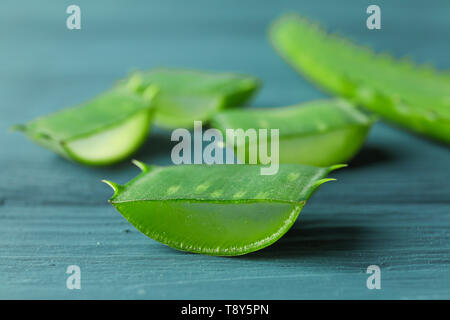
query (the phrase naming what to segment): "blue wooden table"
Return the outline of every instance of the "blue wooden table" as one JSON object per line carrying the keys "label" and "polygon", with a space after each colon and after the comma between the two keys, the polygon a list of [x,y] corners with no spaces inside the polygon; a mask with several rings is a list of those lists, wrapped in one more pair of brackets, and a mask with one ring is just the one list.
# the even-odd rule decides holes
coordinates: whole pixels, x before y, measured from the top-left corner
{"label": "blue wooden table", "polygon": [[[408,55],[418,62],[430,62],[440,69],[450,69],[450,1],[345,1],[296,1],[266,1],[254,0],[232,1],[145,1],[40,1],[2,0],[0,6],[0,151],[0,298],[152,298],[156,299],[215,298],[234,299],[361,298],[450,298],[450,157],[449,148],[381,123],[374,127],[364,148],[348,168],[332,174],[339,181],[325,185],[312,198],[291,230],[278,242],[265,250],[235,258],[213,257],[178,252],[153,241],[134,229],[106,202],[112,191],[99,181],[104,178],[123,183],[135,176],[139,171],[128,162],[109,168],[88,168],[71,163],[29,142],[20,134],[7,133],[10,126],[86,100],[110,87],[114,81],[136,68],[147,69],[157,66],[176,66],[223,71],[237,71],[256,75],[264,81],[264,87],[252,104],[259,107],[288,105],[326,96],[284,64],[268,44],[266,33],[269,22],[283,12],[296,11],[357,42],[398,57]],[[148,141],[135,157],[148,163],[170,164],[170,132],[153,130]],[[378,3],[382,11],[382,30],[370,31],[365,27],[366,7]],[[82,9],[82,30],[72,31],[66,29],[66,7],[74,2]],[[81,290],[67,290],[67,265],[78,265],[81,269]],[[381,267],[381,290],[368,290],[366,269],[370,264]]]}

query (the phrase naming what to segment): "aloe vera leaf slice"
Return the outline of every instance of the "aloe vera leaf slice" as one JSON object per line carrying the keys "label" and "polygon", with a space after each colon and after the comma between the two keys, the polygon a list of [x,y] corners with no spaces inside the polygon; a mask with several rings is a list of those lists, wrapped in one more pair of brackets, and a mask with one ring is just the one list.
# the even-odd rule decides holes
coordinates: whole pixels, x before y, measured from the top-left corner
{"label": "aloe vera leaf slice", "polygon": [[150,123],[154,113],[154,108],[152,104],[152,97],[158,92],[155,87],[148,90],[145,96],[137,94],[125,88],[117,87],[99,96],[84,104],[41,117],[22,125],[13,127],[23,132],[30,140],[55,152],[65,158],[87,165],[106,165],[115,163],[128,157],[141,145],[148,133]]}
{"label": "aloe vera leaf slice", "polygon": [[339,165],[323,168],[294,164],[280,165],[278,173],[274,175],[260,175],[261,165],[186,165],[163,167],[152,166],[148,168],[144,163],[134,162],[143,170],[141,174],[123,186],[104,180],[115,190],[110,202],[126,219],[140,231],[151,238],[178,250],[213,255],[240,255],[261,249],[275,242],[292,226],[306,202],[320,184],[333,179],[325,178],[329,172],[344,165]]}
{"label": "aloe vera leaf slice", "polygon": [[170,129],[179,127],[192,128],[195,120],[208,122],[213,114],[222,109],[241,106],[251,98],[260,86],[260,81],[254,77],[235,73],[219,73],[179,69],[168,69],[162,68],[144,72],[136,72],[129,77],[127,85],[140,92],[144,91],[149,85],[157,85],[160,89],[160,93],[155,100],[157,110],[155,118],[155,124],[161,127]]}
{"label": "aloe vera leaf slice", "polygon": [[387,120],[411,130],[445,142],[450,143],[450,83],[448,75],[426,66],[418,66],[407,60],[396,60],[386,54],[375,54],[369,49],[351,43],[347,40],[335,35],[328,35],[321,29],[298,15],[290,14],[280,18],[271,27],[269,33],[271,42],[279,54],[295,69],[317,84],[331,92],[353,100],[368,109],[379,114]]}
{"label": "aloe vera leaf slice", "polygon": [[[272,108],[255,108],[243,110],[226,110],[215,115],[211,124],[225,135],[227,129],[268,129],[268,142],[270,147],[270,129],[279,129],[279,163],[295,163],[319,166],[328,166],[333,164],[347,162],[359,151],[375,118],[360,111],[349,102],[339,99],[330,99],[328,100],[319,100],[286,107]],[[244,147],[246,152],[245,159],[239,158],[244,163],[248,163],[248,152],[257,141],[252,141],[245,139],[245,145],[234,145],[235,149]],[[241,153],[237,152],[238,158]]]}

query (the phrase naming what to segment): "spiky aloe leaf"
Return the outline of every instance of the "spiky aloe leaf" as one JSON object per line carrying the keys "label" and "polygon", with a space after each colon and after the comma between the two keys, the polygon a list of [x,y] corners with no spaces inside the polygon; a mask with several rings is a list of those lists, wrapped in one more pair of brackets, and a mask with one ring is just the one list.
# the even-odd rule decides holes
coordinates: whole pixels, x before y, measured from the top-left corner
{"label": "spiky aloe leaf", "polygon": [[260,81],[254,77],[240,74],[211,72],[177,69],[160,68],[144,72],[139,71],[134,73],[127,79],[128,85],[139,92],[143,92],[149,85],[157,85],[161,90],[155,101],[157,110],[155,120],[156,125],[170,129],[181,127],[192,128],[195,120],[202,121],[208,121],[214,113],[222,109],[240,106],[250,99],[260,86]]}
{"label": "spiky aloe leaf", "polygon": [[269,176],[260,174],[261,165],[185,165],[164,167],[148,166],[139,162],[135,162],[143,170],[141,174],[123,186],[105,180],[116,192],[109,202],[137,229],[151,238],[178,250],[214,255],[240,255],[261,249],[275,242],[292,226],[305,203],[319,185],[332,179],[326,179],[327,173],[343,165],[324,168],[300,165],[281,165],[277,174]]}
{"label": "spiky aloe leaf", "polygon": [[[214,116],[212,123],[214,127],[219,129],[225,136],[227,129],[256,129],[279,130],[279,163],[296,163],[320,166],[328,166],[333,164],[346,162],[352,158],[360,149],[371,126],[375,119],[362,112],[345,100],[332,99],[309,102],[293,106],[274,108],[254,108],[242,110],[229,110],[221,112]],[[261,135],[254,141],[250,138],[231,142],[236,149],[238,158],[244,163],[249,163],[249,150],[259,150],[252,145],[260,144]],[[271,145],[269,132],[267,144]]]}
{"label": "spiky aloe leaf", "polygon": [[283,58],[298,71],[305,75],[309,79],[331,92],[353,100],[372,111],[401,126],[445,142],[450,144],[450,78],[447,74],[438,72],[429,67],[415,65],[409,61],[397,61],[388,55],[384,54],[375,54],[369,49],[355,45],[337,35],[328,35],[319,27],[312,24],[306,19],[294,14],[290,14],[280,18],[271,27],[269,33],[270,39],[274,47]]}
{"label": "spiky aloe leaf", "polygon": [[157,88],[153,87],[148,89],[145,95],[139,95],[123,87],[116,87],[86,103],[76,107],[70,108],[45,116],[38,118],[23,125],[17,125],[12,129],[20,130],[32,141],[51,150],[68,159],[89,165],[105,165],[114,163],[128,157],[140,146],[147,136],[150,123],[154,113],[152,102],[153,97],[157,94]]}

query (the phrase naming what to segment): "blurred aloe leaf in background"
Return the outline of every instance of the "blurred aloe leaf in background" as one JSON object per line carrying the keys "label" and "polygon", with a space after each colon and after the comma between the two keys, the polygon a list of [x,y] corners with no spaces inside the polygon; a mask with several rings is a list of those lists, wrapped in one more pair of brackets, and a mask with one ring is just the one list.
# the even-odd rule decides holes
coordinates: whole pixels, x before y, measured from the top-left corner
{"label": "blurred aloe leaf in background", "polygon": [[293,67],[307,78],[330,92],[350,99],[394,123],[411,130],[450,144],[450,77],[447,73],[439,72],[430,67],[416,65],[410,61],[398,61],[386,54],[374,54],[370,49],[356,45],[341,37],[326,34],[320,27],[294,13],[280,17],[270,28],[269,33],[270,41],[279,54]]}

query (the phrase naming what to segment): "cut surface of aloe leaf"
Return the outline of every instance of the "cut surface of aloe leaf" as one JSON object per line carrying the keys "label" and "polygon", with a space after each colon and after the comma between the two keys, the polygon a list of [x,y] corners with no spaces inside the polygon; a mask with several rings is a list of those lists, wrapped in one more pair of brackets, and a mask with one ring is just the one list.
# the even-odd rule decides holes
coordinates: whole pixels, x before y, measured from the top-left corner
{"label": "cut surface of aloe leaf", "polygon": [[[214,116],[212,123],[214,127],[221,130],[225,137],[226,129],[253,129],[279,129],[279,163],[295,163],[319,166],[326,166],[349,161],[361,147],[372,124],[374,119],[359,110],[345,100],[334,99],[332,100],[320,100],[286,107],[274,108],[255,108],[243,110],[229,110],[221,112]],[[259,141],[251,141],[245,138],[245,145],[234,145],[236,149],[244,147],[246,152],[246,159],[240,159],[243,163],[248,163],[248,151],[252,149],[252,145],[259,143]],[[270,147],[270,132],[267,143]],[[237,152],[238,158],[241,153]]]}
{"label": "cut surface of aloe leaf", "polygon": [[438,72],[430,67],[416,65],[409,61],[395,59],[386,54],[375,54],[369,49],[351,43],[345,39],[335,35],[328,35],[321,29],[307,20],[295,14],[289,14],[278,19],[271,27],[269,33],[270,39],[274,47],[283,58],[293,67],[311,80],[332,93],[346,97],[379,114],[386,119],[406,128],[439,140],[450,143],[450,83],[448,75]]}
{"label": "cut surface of aloe leaf", "polygon": [[219,110],[243,105],[257,90],[260,86],[259,80],[254,77],[235,73],[221,73],[198,71],[179,69],[166,69],[162,68],[144,72],[136,72],[127,80],[129,86],[140,92],[144,92],[149,85],[155,84],[160,88],[160,92],[155,100],[157,110],[155,118],[155,124],[161,127],[168,128],[176,128],[181,127],[192,128],[195,120],[202,121],[207,121]]}
{"label": "cut surface of aloe leaf", "polygon": [[261,249],[273,243],[289,230],[308,199],[320,184],[333,179],[325,178],[329,172],[343,166],[339,165],[323,168],[293,164],[281,165],[277,174],[271,176],[260,174],[261,165],[185,165],[164,167],[148,166],[137,162],[143,172],[124,186],[106,181],[115,191],[110,203],[137,229],[151,238],[178,250],[214,255],[240,255]]}
{"label": "cut surface of aloe leaf", "polygon": [[[115,88],[110,91],[101,95],[86,103],[76,107],[68,108],[52,114],[38,118],[24,125],[16,126],[18,130],[22,131],[29,139],[51,150],[68,159],[90,165],[105,165],[114,163],[128,157],[141,145],[148,133],[149,125],[154,113],[151,95],[144,97],[124,88]],[[158,90],[154,88],[154,95]]]}

